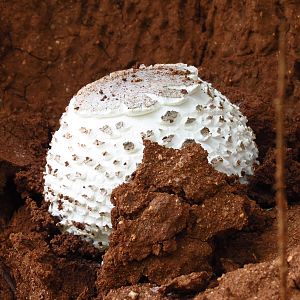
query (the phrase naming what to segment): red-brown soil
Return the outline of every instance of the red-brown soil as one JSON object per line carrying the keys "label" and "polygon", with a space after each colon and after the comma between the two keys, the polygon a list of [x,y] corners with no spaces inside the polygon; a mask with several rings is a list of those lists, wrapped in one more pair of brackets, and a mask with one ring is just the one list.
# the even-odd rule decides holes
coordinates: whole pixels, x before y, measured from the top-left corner
{"label": "red-brown soil", "polygon": [[[245,195],[241,194],[240,184],[231,181],[235,180],[218,172],[207,162],[207,153],[199,145],[193,144],[186,146],[181,150],[169,149],[146,140],[143,160],[134,177],[128,184],[121,185],[113,191],[111,199],[115,206],[112,212],[113,231],[110,240],[110,246],[103,259],[103,263],[99,275],[99,288],[105,295],[110,289],[120,287],[127,284],[136,284],[146,277],[148,282],[161,285],[179,276],[197,272],[206,275],[207,281],[217,270],[212,262],[220,259],[215,254],[215,239],[226,236],[228,232],[239,231],[250,225],[251,219],[260,217],[263,213]],[[199,286],[196,291],[200,290]]]}
{"label": "red-brown soil", "polygon": [[[59,118],[71,97],[80,87],[114,70],[127,68],[139,63],[150,64],[154,63],[185,62],[197,66],[201,77],[211,83],[241,107],[257,137],[257,142],[260,152],[260,164],[245,193],[265,209],[264,214],[256,217],[241,231],[236,231],[215,238],[214,243],[218,260],[211,263],[219,270],[208,284],[211,288],[218,283],[214,280],[224,272],[232,271],[222,277],[216,290],[206,292],[216,299],[230,299],[230,295],[222,294],[222,287],[240,298],[251,297],[243,292],[241,281],[247,286],[261,288],[256,280],[249,284],[251,268],[260,274],[268,274],[276,256],[276,227],[274,205],[274,140],[275,134],[273,100],[276,95],[278,27],[283,13],[277,1],[227,1],[223,0],[201,1],[192,0],[182,1],[135,1],[131,0],[51,1],[0,0],[0,231],[0,299],[87,299],[99,296],[96,283],[102,254],[76,237],[60,234],[53,218],[46,213],[47,209],[42,196],[42,175],[46,151],[53,131],[57,128]],[[295,258],[291,259],[291,275],[296,276],[294,288],[295,294],[299,288],[299,242],[300,155],[300,1],[285,1],[287,60],[287,89],[285,98],[287,159],[286,166],[286,186],[289,203],[289,252]],[[175,282],[167,282],[158,295],[172,286],[186,288],[201,278],[200,274],[186,278],[177,278]],[[274,294],[263,294],[266,299],[278,299],[277,286],[275,273],[273,278],[264,284],[272,287]],[[150,290],[146,284],[137,288],[150,299],[157,290]],[[119,292],[112,292],[109,299],[117,299]],[[254,262],[254,266],[237,269]],[[233,286],[241,287],[240,291],[233,290]],[[128,294],[125,286],[122,291]]]}

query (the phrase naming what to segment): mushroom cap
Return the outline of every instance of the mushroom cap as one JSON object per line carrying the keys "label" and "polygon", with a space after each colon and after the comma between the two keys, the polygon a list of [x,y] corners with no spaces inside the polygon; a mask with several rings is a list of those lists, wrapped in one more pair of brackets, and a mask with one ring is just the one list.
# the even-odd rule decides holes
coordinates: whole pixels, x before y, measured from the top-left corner
{"label": "mushroom cap", "polygon": [[45,200],[50,202],[49,212],[60,219],[60,223],[65,231],[82,236],[86,240],[93,242],[96,247],[108,245],[108,238],[111,231],[110,213],[112,208],[110,197],[112,190],[130,177],[142,160],[143,152],[143,139],[149,139],[167,147],[180,148],[186,143],[193,141],[200,144],[209,153],[207,158],[215,169],[228,175],[238,175],[245,183],[248,175],[252,175],[258,154],[252,130],[246,125],[248,119],[240,113],[239,108],[208,83],[200,79],[196,67],[180,64],[166,64],[147,67],[143,65],[138,68],[115,72],[83,87],[72,99],[60,121],[60,127],[53,136],[50,148],[47,155],[47,161],[44,177],[45,181],[44,190]]}

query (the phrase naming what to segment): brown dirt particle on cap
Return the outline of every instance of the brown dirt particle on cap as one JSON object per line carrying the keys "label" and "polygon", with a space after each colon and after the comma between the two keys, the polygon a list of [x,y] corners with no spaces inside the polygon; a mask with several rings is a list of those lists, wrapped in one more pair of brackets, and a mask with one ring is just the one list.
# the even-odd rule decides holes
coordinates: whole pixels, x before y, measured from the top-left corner
{"label": "brown dirt particle on cap", "polygon": [[126,151],[128,151],[133,150],[135,146],[134,147],[134,143],[130,142],[126,142],[122,144],[124,145],[123,146]]}
{"label": "brown dirt particle on cap", "polygon": [[166,115],[161,116],[161,119],[165,122],[169,123],[173,123],[177,117],[178,116],[178,112],[176,111],[168,111],[164,114]]}

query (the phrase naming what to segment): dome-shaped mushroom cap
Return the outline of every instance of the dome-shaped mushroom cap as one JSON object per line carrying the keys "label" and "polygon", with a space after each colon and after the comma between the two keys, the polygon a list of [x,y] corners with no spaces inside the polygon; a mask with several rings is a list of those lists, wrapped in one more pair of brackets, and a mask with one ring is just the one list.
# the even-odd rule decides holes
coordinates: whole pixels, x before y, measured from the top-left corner
{"label": "dome-shaped mushroom cap", "polygon": [[180,148],[186,143],[193,141],[200,144],[208,153],[208,160],[215,169],[228,175],[236,174],[245,182],[247,176],[253,174],[253,167],[256,162],[258,151],[254,141],[254,134],[246,124],[247,120],[240,112],[238,107],[231,102],[208,83],[200,79],[196,68],[182,64],[169,64],[167,65],[157,65],[115,72],[83,87],[72,99],[60,121],[61,126],[54,134],[47,157],[44,192],[46,201],[50,201],[49,212],[60,218],[60,222],[65,231],[83,236],[86,240],[92,241],[97,247],[99,242],[107,246],[111,227],[110,213],[112,208],[110,197],[112,190],[117,186],[128,179],[142,160],[143,152],[143,139],[149,139],[167,147]]}

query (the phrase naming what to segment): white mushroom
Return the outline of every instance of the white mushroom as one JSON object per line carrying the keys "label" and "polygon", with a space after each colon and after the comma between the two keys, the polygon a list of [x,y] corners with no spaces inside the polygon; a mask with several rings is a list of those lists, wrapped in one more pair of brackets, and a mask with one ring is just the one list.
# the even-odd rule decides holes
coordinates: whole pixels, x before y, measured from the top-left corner
{"label": "white mushroom", "polygon": [[49,212],[58,217],[65,231],[79,235],[99,246],[99,242],[106,247],[111,229],[110,213],[112,208],[110,197],[112,190],[121,183],[128,180],[142,159],[143,153],[143,139],[149,139],[167,147],[180,148],[188,142],[194,141],[200,144],[208,153],[208,160],[218,171],[231,175],[238,175],[242,181],[246,181],[246,176],[253,174],[253,166],[256,162],[258,151],[254,141],[254,134],[246,124],[247,120],[235,105],[208,83],[200,79],[196,68],[182,64],[158,65],[116,72],[102,78],[82,88],[72,99],[66,111],[62,116],[60,129],[54,134],[47,157],[44,193],[46,201],[50,201]]}

